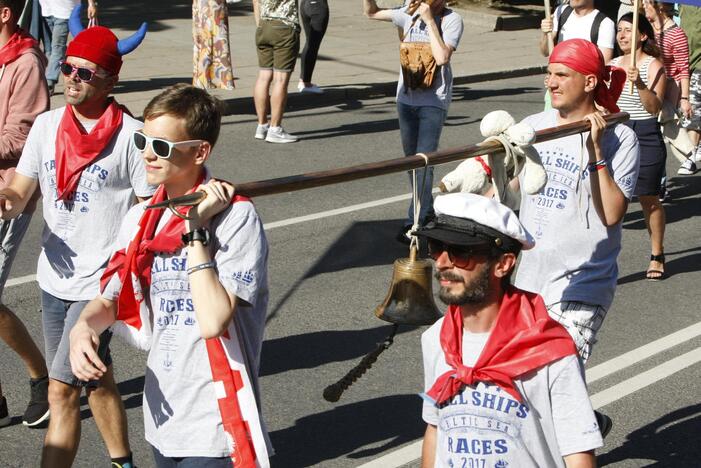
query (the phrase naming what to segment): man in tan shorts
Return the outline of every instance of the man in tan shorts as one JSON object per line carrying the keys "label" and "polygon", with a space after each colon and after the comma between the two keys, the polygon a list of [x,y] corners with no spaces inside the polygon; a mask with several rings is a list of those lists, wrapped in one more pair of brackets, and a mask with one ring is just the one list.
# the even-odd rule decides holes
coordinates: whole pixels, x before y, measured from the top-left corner
{"label": "man in tan shorts", "polygon": [[[254,99],[258,121],[255,138],[273,143],[289,143],[297,141],[297,137],[284,131],[281,124],[287,97],[287,89],[291,73],[294,68],[300,45],[300,33],[297,0],[253,0],[254,14],[257,27],[256,32],[256,43],[260,70],[254,88]],[[270,109],[270,119],[268,119],[268,109]]]}

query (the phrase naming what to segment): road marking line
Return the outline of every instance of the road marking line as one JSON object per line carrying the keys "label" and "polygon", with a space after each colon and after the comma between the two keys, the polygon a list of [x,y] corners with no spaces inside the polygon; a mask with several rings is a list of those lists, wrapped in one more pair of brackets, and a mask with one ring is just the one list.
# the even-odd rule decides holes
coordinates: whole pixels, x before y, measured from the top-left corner
{"label": "road marking line", "polygon": [[[598,409],[657,382],[701,361],[701,346],[691,351],[679,356],[595,394],[590,397],[594,409]],[[407,446],[359,466],[358,468],[398,468],[421,458],[422,438]],[[626,360],[618,360],[631,353],[627,353],[599,366],[606,370],[603,366],[615,360],[625,367],[629,365]],[[698,325],[693,326],[675,333],[670,336],[686,331]]]}
{"label": "road marking line", "polygon": [[[364,203],[352,205],[346,207],[314,213],[307,215],[282,220],[270,223],[264,224],[264,229],[267,231],[278,228],[344,214],[394,203],[411,199],[411,193],[386,198]],[[36,280],[36,275],[32,274],[24,276],[10,279],[5,284],[6,288],[28,283]],[[433,188],[433,193],[439,192],[438,188]]]}
{"label": "road marking line", "polygon": [[646,371],[636,375],[591,396],[592,405],[596,409],[600,408],[631,394],[654,383],[672,375],[688,367],[701,361],[701,347],[699,347]]}
{"label": "road marking line", "polygon": [[701,335],[701,321],[690,326],[630,351],[610,360],[586,370],[586,377],[587,383],[592,383],[611,374],[642,361],[643,360],[667,350],[677,345]]}

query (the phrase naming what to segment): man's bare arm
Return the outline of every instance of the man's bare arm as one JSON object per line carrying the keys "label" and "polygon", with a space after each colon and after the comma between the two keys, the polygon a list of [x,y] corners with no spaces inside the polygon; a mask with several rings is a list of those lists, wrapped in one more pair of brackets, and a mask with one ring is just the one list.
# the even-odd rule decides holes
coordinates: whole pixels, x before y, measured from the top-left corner
{"label": "man's bare arm", "polygon": [[34,179],[15,172],[10,185],[0,191],[0,216],[5,220],[14,218],[24,211],[25,207],[31,198],[38,185],[38,181]]}
{"label": "man's bare arm", "polygon": [[596,468],[596,460],[594,455],[594,451],[589,451],[587,452],[583,452],[571,454],[564,457],[565,464],[567,468]]}
{"label": "man's bare arm", "polygon": [[435,455],[436,447],[437,429],[435,425],[428,424],[426,430],[423,441],[422,448],[422,457],[421,468],[433,468],[435,465]]}
{"label": "man's bare arm", "polygon": [[363,0],[364,15],[371,19],[385,21],[391,21],[392,19],[391,11],[387,9],[382,9],[378,7],[375,0]]}

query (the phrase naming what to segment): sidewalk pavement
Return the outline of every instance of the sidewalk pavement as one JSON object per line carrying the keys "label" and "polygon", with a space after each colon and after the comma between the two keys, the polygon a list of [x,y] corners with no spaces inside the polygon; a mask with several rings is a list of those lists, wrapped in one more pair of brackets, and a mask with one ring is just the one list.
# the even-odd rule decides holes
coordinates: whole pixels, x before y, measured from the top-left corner
{"label": "sidewalk pavement", "polygon": [[[329,0],[331,18],[312,80],[327,92],[321,96],[298,94],[299,62],[290,80],[288,105],[293,106],[303,100],[326,104],[330,101],[352,98],[359,99],[383,95],[394,96],[399,67],[397,30],[389,23],[369,20],[362,14],[362,0]],[[192,40],[191,3],[180,0],[123,0],[112,6],[109,2],[100,2],[99,23],[112,28],[120,38],[125,38],[136,30],[143,20],[149,22],[149,31],[140,47],[125,58],[119,82],[114,92],[119,102],[126,105],[135,116],[140,116],[148,101],[166,87],[176,83],[192,81]],[[451,60],[456,85],[540,73],[547,61],[538,52],[539,30],[493,31],[496,17],[479,12],[456,10],[464,17],[465,29],[460,45]],[[228,113],[254,113],[252,91],[258,69],[254,40],[255,26],[250,0],[244,0],[229,7],[230,46],[236,81],[236,90],[212,90],[212,94],[225,101]],[[62,86],[57,86],[58,95],[52,97],[52,107],[63,105]],[[397,6],[397,0],[385,0],[378,3],[385,7]]]}

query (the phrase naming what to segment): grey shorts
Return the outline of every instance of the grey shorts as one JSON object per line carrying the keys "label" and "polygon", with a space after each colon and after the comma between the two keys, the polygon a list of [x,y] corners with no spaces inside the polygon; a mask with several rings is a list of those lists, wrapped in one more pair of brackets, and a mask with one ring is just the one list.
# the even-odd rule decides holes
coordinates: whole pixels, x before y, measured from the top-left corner
{"label": "grey shorts", "polygon": [[[75,386],[97,386],[97,382],[83,382],[73,375],[70,362],[70,331],[76,323],[83,309],[89,301],[67,301],[56,297],[42,290],[42,318],[45,343],[45,356],[50,378]],[[109,329],[100,335],[100,343],[97,354],[107,367],[112,363],[109,345],[112,333]]]}
{"label": "grey shorts", "polygon": [[582,364],[586,363],[591,354],[593,346],[597,341],[596,336],[602,324],[607,312],[607,310],[600,306],[581,302],[569,301],[558,302],[547,306],[548,312],[551,317],[565,327],[575,343]]}
{"label": "grey shorts", "polygon": [[29,226],[32,217],[32,213],[20,213],[17,217],[11,220],[0,220],[0,299],[1,297],[13,262],[20,244]]}
{"label": "grey shorts", "polygon": [[685,128],[690,130],[701,131],[701,69],[696,68],[692,73],[690,79],[690,92],[689,99],[692,109],[692,117],[684,126]]}

